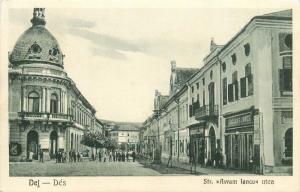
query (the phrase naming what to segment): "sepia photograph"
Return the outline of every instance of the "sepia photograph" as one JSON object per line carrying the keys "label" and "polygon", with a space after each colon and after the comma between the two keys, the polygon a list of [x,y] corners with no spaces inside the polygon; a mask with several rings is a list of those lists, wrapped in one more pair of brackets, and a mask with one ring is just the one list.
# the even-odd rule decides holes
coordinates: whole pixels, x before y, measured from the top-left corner
{"label": "sepia photograph", "polygon": [[[295,105],[295,70],[293,75],[293,53],[296,49],[295,36],[298,32],[295,20],[296,9],[289,7],[211,7],[207,8],[161,7],[86,7],[31,5],[23,6],[8,6],[5,10],[6,17],[1,34],[7,46],[2,46],[4,54],[1,82],[1,103],[7,105],[7,115],[1,117],[1,123],[7,134],[3,149],[8,153],[0,158],[7,166],[8,180],[11,184],[18,179],[29,189],[49,189],[56,186],[58,191],[71,186],[80,191],[86,190],[87,181],[109,186],[121,187],[118,191],[129,191],[137,183],[152,186],[159,181],[166,184],[153,186],[160,191],[169,191],[164,187],[176,180],[189,183],[187,191],[201,189],[192,187],[197,182],[202,189],[219,186],[222,192],[222,186],[264,186],[271,190],[275,186],[284,184],[284,179],[299,177],[298,157],[294,147],[297,139],[294,132],[293,109]],[[4,106],[1,113],[6,111]]]}
{"label": "sepia photograph", "polygon": [[[182,32],[170,33],[181,26],[190,27],[192,17],[201,14],[178,9],[177,15],[182,21],[174,21],[165,13],[171,10],[148,10],[132,14],[131,10],[123,10],[119,12],[115,10],[76,10],[78,18],[45,8],[10,10],[12,28],[24,28],[18,39],[9,39],[15,42],[8,56],[9,90],[9,144],[10,176],[57,176],[138,175],[145,176],[168,175],[237,174],[292,175],[293,150],[292,43],[292,10],[283,10],[254,15],[261,10],[223,10],[232,22],[238,20],[235,15],[243,16],[240,20],[246,20],[233,35],[220,44],[218,41],[220,32],[204,32],[204,36],[213,36],[206,39],[200,34],[184,39],[175,39]],[[101,18],[111,14],[117,14],[111,18],[125,17],[136,21],[137,25],[114,32],[116,25],[125,25],[121,21],[105,21],[103,25]],[[162,23],[148,17],[154,12],[160,16],[158,20],[165,20],[167,24],[152,35],[143,28],[141,32],[133,31],[144,22],[146,28],[156,27]],[[71,54],[74,48],[90,53],[78,59]],[[83,68],[72,73],[73,79],[68,74],[68,69],[74,66]],[[141,40],[128,38],[129,33],[140,33]],[[176,62],[176,57],[183,61],[193,61],[195,57],[200,59],[193,64]],[[86,12],[94,13],[92,21],[84,20]],[[65,54],[61,41],[66,46],[76,45]],[[135,75],[146,68],[137,68],[145,65],[150,68],[141,75]],[[127,82],[122,82],[122,76],[134,76]],[[81,79],[82,73],[90,73],[89,79]],[[115,90],[108,92],[103,86],[114,86]],[[144,97],[141,104],[135,100],[136,95]],[[51,32],[51,28],[59,33],[59,39]],[[200,22],[208,22],[206,18],[199,18]],[[200,24],[197,30],[207,30]],[[161,63],[150,64],[151,59]],[[115,70],[115,75],[106,75]],[[77,83],[86,91],[81,91]],[[164,33],[171,31],[166,38]],[[167,77],[158,77],[163,73]],[[144,18],[149,19],[146,25]],[[139,121],[131,123],[131,119]],[[156,42],[149,39],[157,38]],[[147,82],[147,76],[152,79]]]}

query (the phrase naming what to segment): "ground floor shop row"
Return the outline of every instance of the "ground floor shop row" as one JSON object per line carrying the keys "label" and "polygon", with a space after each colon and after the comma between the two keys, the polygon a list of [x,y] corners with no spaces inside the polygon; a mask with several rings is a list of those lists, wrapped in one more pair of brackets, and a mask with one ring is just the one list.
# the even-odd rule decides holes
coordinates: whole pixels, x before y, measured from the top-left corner
{"label": "ground floor shop row", "polygon": [[[143,142],[142,150],[150,154],[154,157],[154,151],[159,147],[161,151],[161,157],[168,161],[175,161],[199,164],[204,166],[223,167],[253,172],[262,173],[265,171],[275,171],[277,167],[292,165],[293,151],[293,131],[291,114],[286,112],[273,114],[276,120],[283,119],[280,123],[272,125],[265,125],[263,121],[263,114],[253,109],[248,109],[241,111],[225,115],[220,122],[200,122],[184,129],[180,130],[169,130],[165,132],[159,138],[154,136],[150,137]],[[277,117],[281,114],[285,115],[282,117]],[[268,129],[273,130],[270,133]]]}
{"label": "ground floor shop row", "polygon": [[68,152],[72,150],[76,152],[80,152],[84,150],[85,146],[81,144],[83,134],[83,130],[65,125],[59,124],[49,124],[47,125],[39,122],[35,123],[30,123],[25,127],[17,122],[10,122],[10,146],[9,144],[10,160],[13,161],[18,161],[28,159],[29,154],[33,154],[33,159],[38,159],[39,153],[43,150],[44,160],[55,158],[55,154],[60,151],[69,153]]}

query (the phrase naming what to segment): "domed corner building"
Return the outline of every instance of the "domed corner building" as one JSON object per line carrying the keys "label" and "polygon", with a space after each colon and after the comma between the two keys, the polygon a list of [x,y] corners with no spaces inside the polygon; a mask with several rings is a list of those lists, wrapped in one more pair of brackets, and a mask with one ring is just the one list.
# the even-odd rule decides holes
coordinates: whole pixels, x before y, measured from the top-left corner
{"label": "domed corner building", "polygon": [[10,140],[9,148],[10,156],[10,161],[17,161],[26,160],[30,153],[34,159],[38,159],[40,151],[43,151],[44,160],[54,158],[56,152],[61,151],[69,153],[70,149],[76,152],[82,152],[86,147],[81,144],[84,129],[94,127],[96,123],[95,115],[96,111],[80,92],[73,81],[67,75],[64,69],[63,63],[64,55],[55,37],[46,29],[45,8],[34,8],[32,21],[32,26],[21,35],[9,55],[9,118]]}

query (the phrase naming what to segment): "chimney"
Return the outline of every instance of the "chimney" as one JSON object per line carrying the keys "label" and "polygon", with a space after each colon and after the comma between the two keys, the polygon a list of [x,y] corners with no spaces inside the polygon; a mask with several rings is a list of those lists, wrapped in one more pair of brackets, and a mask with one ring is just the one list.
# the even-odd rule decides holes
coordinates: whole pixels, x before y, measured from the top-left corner
{"label": "chimney", "polygon": [[177,61],[173,60],[171,62],[171,71],[175,71],[176,69],[176,62]]}
{"label": "chimney", "polygon": [[217,46],[215,42],[214,43],[214,39],[212,36],[210,46],[210,51],[213,51],[216,47]]}
{"label": "chimney", "polygon": [[155,92],[155,96],[158,96],[159,94],[159,92],[156,88]]}
{"label": "chimney", "polygon": [[34,8],[33,13],[33,18],[31,20],[32,25],[34,26],[39,25],[44,26],[46,24],[45,17],[45,8]]}

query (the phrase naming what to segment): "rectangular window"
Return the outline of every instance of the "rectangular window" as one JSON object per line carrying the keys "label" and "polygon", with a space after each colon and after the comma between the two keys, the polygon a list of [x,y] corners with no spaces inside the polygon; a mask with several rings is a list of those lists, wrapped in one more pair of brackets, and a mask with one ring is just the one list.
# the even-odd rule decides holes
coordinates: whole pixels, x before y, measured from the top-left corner
{"label": "rectangular window", "polygon": [[281,69],[279,70],[280,76],[280,91],[288,91],[288,92],[292,91],[292,57],[290,56],[286,56],[288,57],[283,57],[283,69]]}
{"label": "rectangular window", "polygon": [[246,77],[244,77],[240,79],[241,94],[241,98],[243,98],[247,96],[246,87],[246,82],[247,84]]}
{"label": "rectangular window", "polygon": [[205,78],[202,78],[202,84],[205,85]]}
{"label": "rectangular window", "polygon": [[223,78],[223,105],[226,105],[227,103],[227,78]]}
{"label": "rectangular window", "polygon": [[191,90],[193,94],[194,92],[194,87],[192,85]]}
{"label": "rectangular window", "polygon": [[[246,82],[248,85],[248,96],[253,95],[253,76],[251,72],[251,65],[249,62],[245,67],[245,77],[247,78],[247,82]],[[247,90],[246,93],[247,95]]]}
{"label": "rectangular window", "polygon": [[234,101],[233,97],[234,99],[233,94],[233,84],[229,84],[228,87],[228,100],[229,102],[233,102]]}
{"label": "rectangular window", "polygon": [[235,71],[232,75],[232,82],[234,89],[233,87],[234,91],[234,96],[233,100],[238,100],[239,98],[238,83],[237,71]]}
{"label": "rectangular window", "polygon": [[199,90],[199,82],[197,82],[196,85],[197,90]]}
{"label": "rectangular window", "polygon": [[203,107],[205,104],[205,91],[203,91]]}
{"label": "rectangular window", "polygon": [[238,81],[236,81],[234,82],[235,96],[235,100],[238,100],[239,98],[239,85]]}
{"label": "rectangular window", "polygon": [[253,81],[253,74],[251,74],[247,77],[248,81],[248,96],[254,95],[253,94],[254,91],[252,90],[254,90]]}
{"label": "rectangular window", "polygon": [[193,115],[193,109],[192,105],[189,105],[189,117],[192,117]]}

